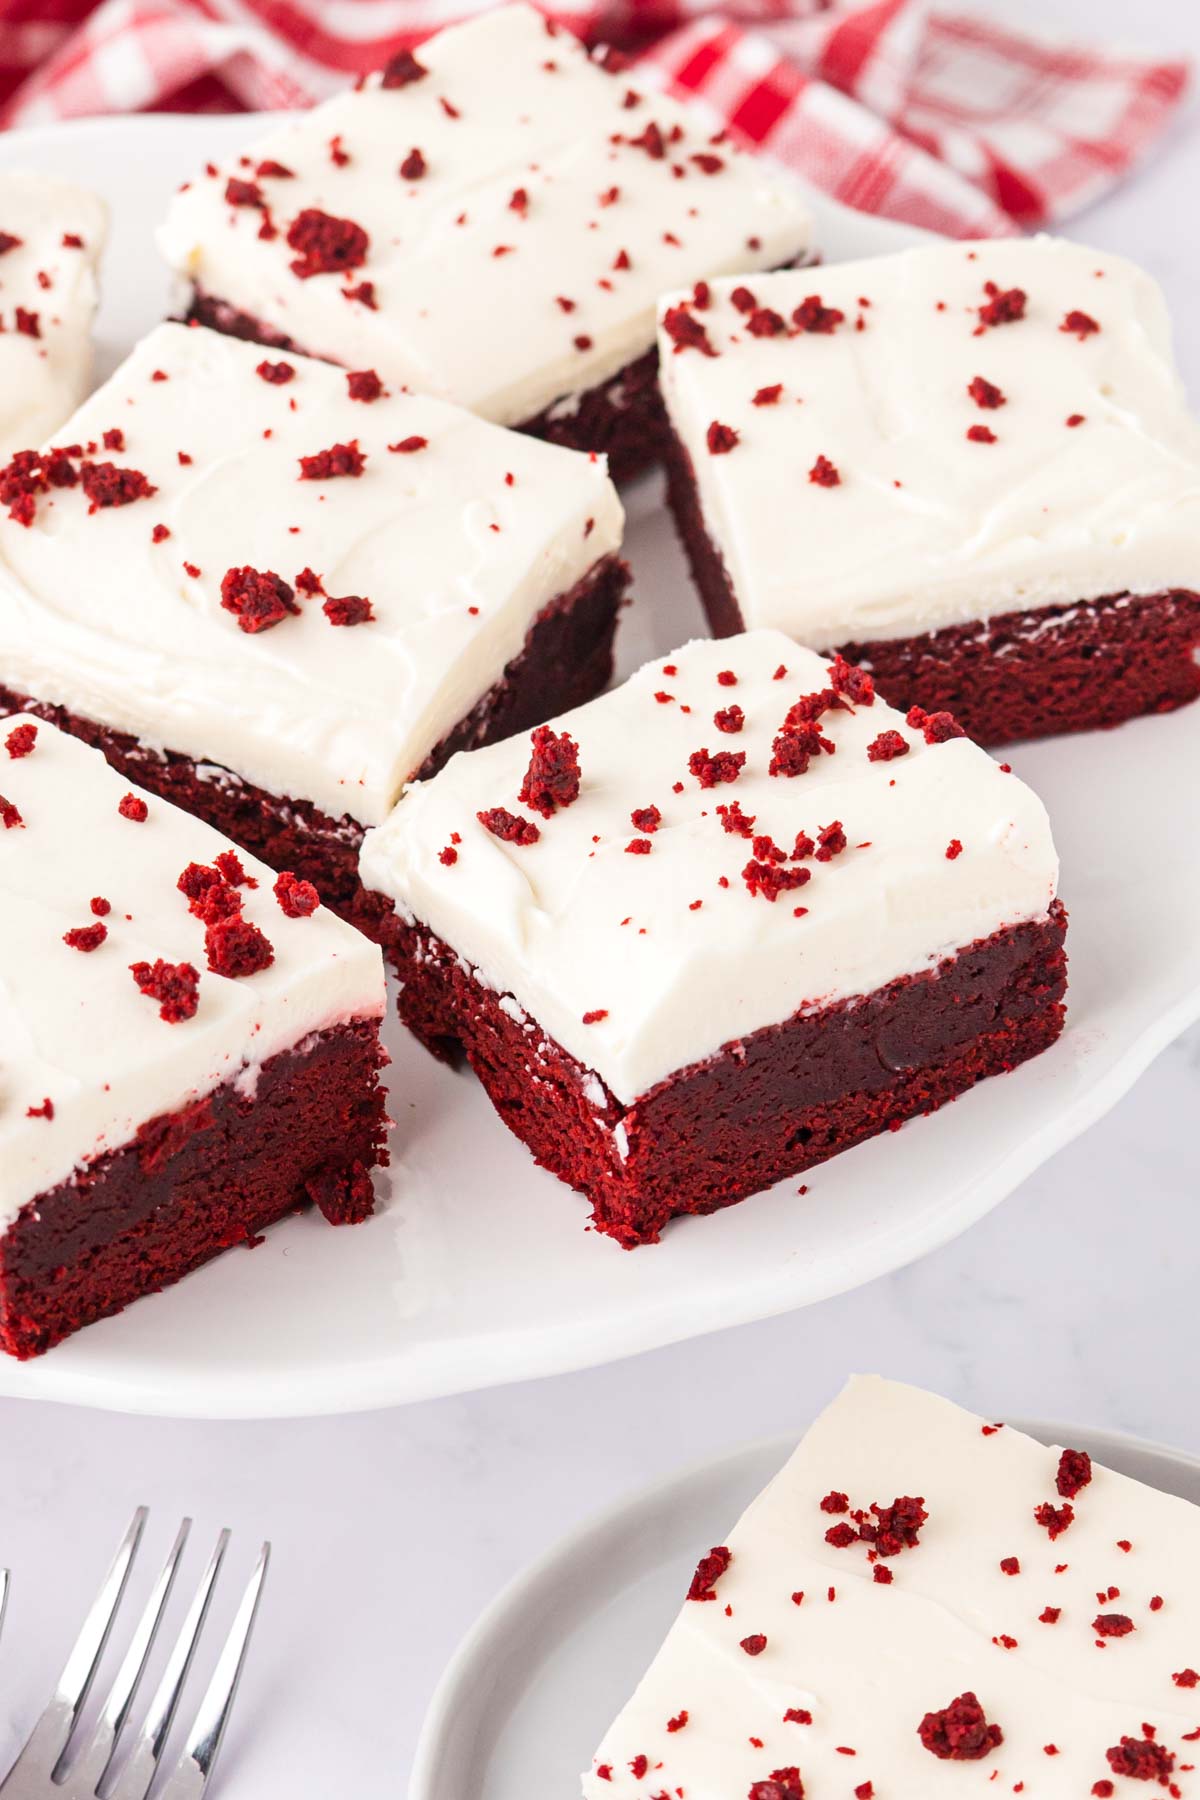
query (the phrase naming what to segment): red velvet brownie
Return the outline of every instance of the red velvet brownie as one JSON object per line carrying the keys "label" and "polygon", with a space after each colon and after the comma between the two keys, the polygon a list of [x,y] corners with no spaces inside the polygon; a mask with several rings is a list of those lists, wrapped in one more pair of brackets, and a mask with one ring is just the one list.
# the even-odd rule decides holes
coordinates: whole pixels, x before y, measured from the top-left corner
{"label": "red velvet brownie", "polygon": [[975,1800],[1022,1794],[1026,1800],[1197,1800],[1200,1727],[1200,1509],[1102,1466],[1080,1447],[1049,1446],[913,1388],[859,1376],[810,1428],[791,1458],[719,1544],[694,1544],[695,1573],[680,1582],[681,1608],[649,1670],[601,1743],[582,1785],[585,1800],[914,1800]]}
{"label": "red velvet brownie", "polygon": [[282,349],[299,348],[353,368],[371,366],[390,382],[452,399],[494,421],[607,456],[621,481],[659,455],[663,425],[655,375],[654,308],[661,291],[716,274],[790,264],[808,248],[808,211],[796,185],[713,132],[709,119],[592,58],[578,41],[525,4],[492,9],[398,56],[369,80],[256,140],[238,160],[202,173],[174,200],[159,239],[168,262],[191,286],[191,314],[205,323]]}
{"label": "red velvet brownie", "polygon": [[319,906],[311,885],[237,854],[226,838],[155,796],[130,787],[97,753],[45,723],[14,715],[0,721],[0,1197],[0,1349],[21,1358],[38,1354],[75,1330],[169,1284],[233,1244],[252,1244],[270,1223],[313,1201],[334,1224],[364,1217],[372,1205],[371,1169],[387,1160],[379,1027],[386,999],[379,948]]}
{"label": "red velvet brownie", "polygon": [[546,1167],[589,1197],[596,1226],[627,1246],[655,1240],[672,1214],[718,1209],[938,1105],[1052,1044],[1063,1024],[1065,915],[1055,897],[1057,865],[1048,822],[1038,798],[966,738],[948,713],[899,715],[874,697],[870,677],[764,630],[722,642],[693,642],[611,693],[535,732],[452,760],[434,779],[414,785],[362,849],[362,879],[396,908],[382,935],[401,979],[400,1016],[439,1055],[464,1051],[504,1121]]}
{"label": "red velvet brownie", "polygon": [[977,740],[987,744],[1104,726],[1182,705],[1200,694],[1200,437],[1173,366],[1166,308],[1154,282],[1122,259],[1057,240],[941,245],[808,273],[781,273],[668,299],[662,306],[663,387],[674,436],[668,454],[672,508],[714,631],[769,625],[868,668],[893,703],[951,710]]}
{"label": "red velvet brownie", "polygon": [[88,385],[92,360],[91,331],[98,295],[97,270],[107,231],[107,211],[99,197],[74,185],[32,173],[0,172],[0,462],[20,446],[40,442],[63,423],[83,398]]}
{"label": "red velvet brownie", "polygon": [[173,323],[157,328],[64,428],[63,449],[18,454],[0,473],[0,707],[33,709],[98,746],[126,776],[196,812],[264,861],[315,882],[327,904],[358,918],[357,850],[365,827],[383,820],[409,776],[434,769],[449,753],[531,725],[602,690],[611,675],[613,633],[628,574],[618,555],[623,513],[602,461],[520,437],[438,400],[397,392],[370,370],[347,372],[299,356],[265,357],[255,345]]}

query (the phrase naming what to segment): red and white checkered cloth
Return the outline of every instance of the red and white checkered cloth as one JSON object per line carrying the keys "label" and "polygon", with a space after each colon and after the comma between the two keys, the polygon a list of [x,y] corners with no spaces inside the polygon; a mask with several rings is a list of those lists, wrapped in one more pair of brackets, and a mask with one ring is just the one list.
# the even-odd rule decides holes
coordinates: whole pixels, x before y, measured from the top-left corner
{"label": "red and white checkered cloth", "polygon": [[[642,75],[705,104],[714,118],[849,205],[956,235],[996,235],[1057,220],[1112,187],[1161,135],[1180,106],[1189,79],[1186,61],[1157,59],[1125,49],[1075,45],[1006,28],[983,16],[941,11],[932,0],[727,0],[719,13],[704,0],[538,0],[544,9],[591,42],[613,42],[637,58]],[[151,109],[192,110],[272,109],[307,105],[454,19],[485,9],[493,0],[0,0],[0,127],[41,124],[69,117]]]}

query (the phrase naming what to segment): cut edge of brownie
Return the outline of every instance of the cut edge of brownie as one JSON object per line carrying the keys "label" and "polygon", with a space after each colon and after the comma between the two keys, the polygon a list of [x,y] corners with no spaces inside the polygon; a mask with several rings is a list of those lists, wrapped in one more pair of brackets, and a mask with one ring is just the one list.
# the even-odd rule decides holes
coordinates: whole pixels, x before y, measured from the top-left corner
{"label": "cut edge of brownie", "polygon": [[[1011,612],[893,640],[851,640],[830,648],[873,674],[878,690],[894,707],[951,711],[969,736],[985,747],[1118,725],[1138,716],[1169,712],[1200,697],[1200,595],[1184,588],[1140,596],[1119,593]],[[714,635],[726,638],[744,629],[735,588],[721,553],[708,534],[691,457],[678,436],[668,428],[664,448],[669,503],[678,534]]]}
{"label": "cut edge of brownie", "polygon": [[245,1071],[182,1107],[144,1123],[130,1142],[82,1166],[70,1178],[30,1200],[0,1238],[0,1349],[22,1360],[39,1355],[75,1331],[177,1281],[233,1244],[255,1245],[268,1225],[312,1203],[334,1224],[359,1222],[373,1210],[372,1168],[387,1165],[385,1093],[378,1077],[387,1060],[376,1019],[355,1019],[317,1032],[263,1063],[251,1088],[244,1081]]}
{"label": "cut edge of brownie", "polygon": [[626,1106],[512,1000],[486,987],[451,947],[420,923],[409,925],[376,896],[385,912],[381,939],[400,980],[401,1019],[434,1054],[449,1061],[464,1053],[500,1116],[544,1168],[589,1197],[595,1227],[628,1248],[657,1241],[670,1217],[711,1212],[797,1174],[868,1138],[942,1106],[988,1076],[1011,1069],[1050,1046],[1063,1029],[1066,982],[1066,909],[1055,899],[1045,918],[1005,928],[946,957],[933,971],[899,977],[871,994],[800,1013],[726,1045],[712,1057],[676,1072]]}
{"label": "cut edge of brownie", "polygon": [[[324,904],[374,939],[378,937],[378,908],[358,879],[358,854],[366,827],[349,815],[336,819],[308,801],[275,794],[225,768],[170,749],[159,751],[127,733],[5,685],[0,679],[0,714],[26,711],[100,750],[110,765],[134,783],[201,819],[279,872],[287,870],[314,884]],[[548,602],[533,621],[521,650],[477,703],[433,749],[412,778],[427,779],[459,750],[475,749],[534,726],[595,697],[610,683],[613,666],[613,639],[629,579],[628,565],[615,554],[601,558],[573,587]]]}

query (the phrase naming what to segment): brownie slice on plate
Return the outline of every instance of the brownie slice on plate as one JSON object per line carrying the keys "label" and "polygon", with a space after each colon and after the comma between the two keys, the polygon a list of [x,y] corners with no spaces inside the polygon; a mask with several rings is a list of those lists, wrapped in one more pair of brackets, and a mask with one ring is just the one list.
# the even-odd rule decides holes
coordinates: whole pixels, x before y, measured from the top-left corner
{"label": "brownie slice on plate", "polygon": [[1181,705],[1200,694],[1200,439],[1173,364],[1166,308],[1156,284],[1126,260],[1049,238],[938,246],[804,273],[786,272],[667,299],[662,309],[663,385],[674,438],[668,455],[672,508],[715,631],[770,626],[869,668],[892,703],[951,710],[979,742],[996,743],[1102,726]]}
{"label": "brownie slice on plate", "polygon": [[40,174],[0,171],[0,459],[57,431],[82,399],[89,383],[92,359],[91,331],[98,298],[97,270],[107,231],[107,212],[99,197],[84,189]]}
{"label": "brownie slice on plate", "polygon": [[371,1169],[386,1160],[379,1028],[386,999],[379,948],[323,908],[310,884],[238,856],[227,839],[154,795],[131,788],[95,751],[45,723],[11,715],[0,723],[0,1192],[0,1349],[22,1358],[38,1354],[75,1330],[171,1283],[231,1245],[251,1242],[272,1222],[313,1201],[336,1223],[365,1217],[372,1203]]}
{"label": "brownie slice on plate", "polygon": [[198,175],[172,202],[159,242],[170,264],[191,286],[191,316],[238,335],[378,371],[386,380],[454,400],[491,419],[576,448],[606,452],[621,481],[658,456],[662,437],[654,338],[655,303],[663,290],[719,273],[789,264],[808,248],[809,211],[797,185],[712,132],[712,121],[597,60],[530,6],[514,4],[445,30],[362,83],[261,137],[240,157]]}
{"label": "brownie slice on plate", "polygon": [[0,480],[0,707],[32,709],[99,746],[124,775],[194,811],[266,862],[315,882],[325,903],[358,917],[357,850],[365,828],[384,819],[409,776],[435,768],[450,752],[529,726],[602,690],[611,674],[613,631],[628,572],[617,555],[624,517],[602,462],[509,433],[447,403],[400,392],[369,369],[348,372],[301,357],[264,357],[261,348],[198,327],[159,326],[63,429],[62,448],[16,456]]}
{"label": "brownie slice on plate", "polygon": [[816,1421],[784,1468],[719,1544],[703,1550],[677,1620],[628,1705],[605,1736],[582,1786],[586,1800],[641,1800],[658,1793],[716,1800],[908,1800],[1017,1793],[1043,1800],[1193,1792],[1197,1728],[1200,1514],[1195,1506],[1103,1467],[1081,1449],[1051,1447],[899,1383],[860,1377]]}
{"label": "brownie slice on plate", "polygon": [[464,1050],[504,1120],[546,1167],[589,1196],[596,1225],[627,1246],[655,1240],[672,1214],[718,1209],[945,1101],[1046,1048],[1062,1029],[1065,915],[1056,899],[1057,862],[1044,808],[1032,792],[964,736],[950,714],[898,714],[875,698],[869,675],[801,649],[775,631],[694,643],[643,669],[621,688],[533,733],[452,760],[432,781],[417,783],[362,847],[362,881],[396,909],[381,931],[401,979],[400,1015],[435,1052]]}

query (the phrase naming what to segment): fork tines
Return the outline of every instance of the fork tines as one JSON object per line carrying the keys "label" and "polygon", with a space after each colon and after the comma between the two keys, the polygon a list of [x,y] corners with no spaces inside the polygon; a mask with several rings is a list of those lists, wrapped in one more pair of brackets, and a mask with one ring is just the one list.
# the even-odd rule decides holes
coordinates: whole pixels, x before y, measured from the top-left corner
{"label": "fork tines", "polygon": [[[159,1772],[171,1727],[204,1625],[230,1535],[222,1531],[176,1638],[142,1724],[118,1771],[117,1755],[168,1604],[192,1524],[185,1518],[137,1623],[88,1742],[71,1754],[72,1740],[118,1614],[146,1524],[147,1510],[139,1507],[91,1607],[50,1700],[8,1776],[0,1784],[3,1800],[94,1800],[147,1800]],[[169,1777],[155,1790],[156,1800],[197,1800],[205,1792],[228,1721],[243,1668],[269,1560],[270,1545],[264,1544],[177,1762]],[[0,1621],[2,1625],[7,1582],[0,1570]]]}

